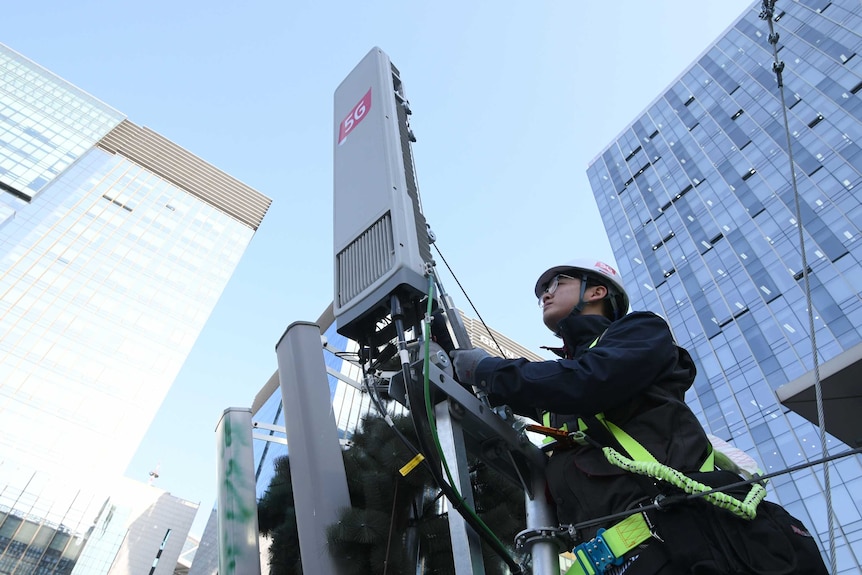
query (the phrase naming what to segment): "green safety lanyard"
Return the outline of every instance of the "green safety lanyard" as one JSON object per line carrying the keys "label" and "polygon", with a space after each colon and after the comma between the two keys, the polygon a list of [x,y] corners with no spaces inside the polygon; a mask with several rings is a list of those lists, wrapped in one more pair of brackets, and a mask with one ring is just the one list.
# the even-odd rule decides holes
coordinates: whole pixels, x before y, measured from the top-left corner
{"label": "green safety lanyard", "polygon": [[[649,463],[658,463],[654,456],[638,442],[621,428],[612,422],[606,419],[603,413],[595,414],[596,419],[608,430],[634,461]],[[713,448],[710,444],[707,456],[698,471],[713,471],[715,467],[715,457]],[[551,412],[544,411],[542,417],[543,425],[551,428]],[[588,426],[582,419],[578,417],[578,432],[588,432]],[[598,342],[601,336],[599,336],[590,344],[589,349],[593,348]],[[555,440],[551,437],[545,437],[544,444]],[[564,431],[570,431],[565,423],[560,429]]]}

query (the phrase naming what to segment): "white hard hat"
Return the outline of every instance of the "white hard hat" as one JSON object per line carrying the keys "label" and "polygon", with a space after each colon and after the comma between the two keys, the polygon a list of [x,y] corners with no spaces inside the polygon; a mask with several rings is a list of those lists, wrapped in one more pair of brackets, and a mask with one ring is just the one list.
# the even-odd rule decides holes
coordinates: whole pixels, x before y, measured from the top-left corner
{"label": "white hard hat", "polygon": [[609,297],[616,300],[617,311],[619,316],[625,315],[629,307],[629,298],[622,283],[620,276],[616,269],[604,262],[595,259],[579,258],[558,266],[551,267],[540,275],[535,285],[534,292],[537,298],[541,298],[549,282],[558,274],[571,275],[579,279],[584,274],[609,288]]}

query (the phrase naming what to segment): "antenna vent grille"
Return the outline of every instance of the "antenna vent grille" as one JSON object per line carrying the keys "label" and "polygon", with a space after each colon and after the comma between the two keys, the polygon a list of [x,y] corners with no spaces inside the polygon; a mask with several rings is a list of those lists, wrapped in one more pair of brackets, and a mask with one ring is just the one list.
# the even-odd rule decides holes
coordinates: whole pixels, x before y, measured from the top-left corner
{"label": "antenna vent grille", "polygon": [[392,269],[395,263],[395,255],[391,214],[387,212],[351,243],[336,255],[338,305],[343,306]]}

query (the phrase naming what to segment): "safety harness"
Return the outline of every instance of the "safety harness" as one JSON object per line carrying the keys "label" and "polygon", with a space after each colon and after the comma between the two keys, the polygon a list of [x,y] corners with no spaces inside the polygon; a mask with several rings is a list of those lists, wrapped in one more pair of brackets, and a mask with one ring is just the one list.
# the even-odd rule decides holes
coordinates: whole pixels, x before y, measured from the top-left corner
{"label": "safety harness", "polygon": [[[568,442],[584,446],[589,445],[601,449],[606,459],[615,466],[638,475],[667,482],[687,494],[710,492],[712,488],[689,477],[679,471],[658,462],[652,454],[623,429],[607,419],[602,413],[589,417],[577,419],[578,430],[570,431],[568,423],[559,428],[551,427],[551,412],[543,412],[543,426],[528,426],[527,429],[546,435],[545,444],[550,447]],[[595,537],[574,547],[572,553],[577,561],[567,570],[565,575],[598,575],[604,573],[609,567],[622,565],[633,550],[655,535],[653,526],[644,512],[633,514],[609,528],[598,530]],[[704,496],[707,501],[749,521],[755,517],[757,506],[766,495],[766,490],[762,483],[754,483],[743,501],[722,492],[710,493]],[[707,454],[699,469],[700,473],[714,471],[717,464],[721,469],[752,476],[733,462],[732,458],[710,445]],[[599,337],[589,347],[595,346]]]}

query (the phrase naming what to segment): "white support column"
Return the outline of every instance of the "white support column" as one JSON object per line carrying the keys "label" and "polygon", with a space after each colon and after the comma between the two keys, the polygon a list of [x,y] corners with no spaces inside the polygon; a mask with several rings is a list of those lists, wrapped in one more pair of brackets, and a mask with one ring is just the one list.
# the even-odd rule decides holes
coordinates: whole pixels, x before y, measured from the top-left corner
{"label": "white support column", "polygon": [[258,523],[255,482],[255,471],[252,441],[252,429],[251,410],[247,408],[227,408],[216,426],[217,441],[218,499],[217,509],[218,527],[219,575],[260,575],[261,569],[258,539]]}
{"label": "white support column", "polygon": [[288,441],[291,473],[302,564],[304,573],[337,574],[336,566],[327,548],[326,528],[337,521],[339,512],[350,504],[346,478],[336,424],[333,412],[319,326],[309,322],[294,322],[288,328],[276,346],[280,384],[282,392],[286,432]]}

